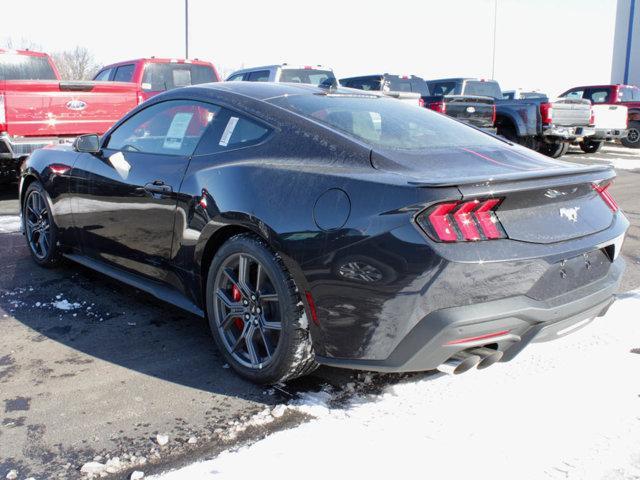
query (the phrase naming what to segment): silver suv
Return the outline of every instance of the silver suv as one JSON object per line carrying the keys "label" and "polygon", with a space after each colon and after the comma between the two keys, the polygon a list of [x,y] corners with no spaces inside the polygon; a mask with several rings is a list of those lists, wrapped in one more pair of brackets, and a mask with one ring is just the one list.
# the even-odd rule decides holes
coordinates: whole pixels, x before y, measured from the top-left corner
{"label": "silver suv", "polygon": [[320,65],[312,66],[307,66],[291,65],[284,63],[283,64],[249,68],[236,71],[229,76],[225,81],[247,81],[270,82],[279,82],[300,83],[318,85],[337,85],[337,81],[332,69],[324,67]]}

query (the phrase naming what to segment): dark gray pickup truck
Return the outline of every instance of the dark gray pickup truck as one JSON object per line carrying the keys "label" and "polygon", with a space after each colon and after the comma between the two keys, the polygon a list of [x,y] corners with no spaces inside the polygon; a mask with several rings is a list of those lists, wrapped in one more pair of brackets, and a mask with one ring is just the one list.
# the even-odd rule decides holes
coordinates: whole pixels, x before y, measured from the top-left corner
{"label": "dark gray pickup truck", "polygon": [[423,99],[426,107],[452,117],[481,129],[495,133],[496,107],[494,98],[483,94],[475,94],[473,85],[468,85],[465,94],[460,94],[456,92],[459,90],[457,81],[454,79],[449,80],[442,80],[428,81],[427,84],[430,92],[430,96]]}
{"label": "dark gray pickup truck", "polygon": [[591,106],[589,101],[565,99],[561,99],[551,102],[547,97],[518,99],[514,100],[504,98],[498,82],[491,80],[483,80],[471,78],[452,78],[428,81],[431,92],[444,88],[448,95],[463,96],[468,95],[492,98],[495,103],[496,113],[495,124],[499,135],[549,156],[556,158],[566,153],[571,143],[579,141],[594,134]]}

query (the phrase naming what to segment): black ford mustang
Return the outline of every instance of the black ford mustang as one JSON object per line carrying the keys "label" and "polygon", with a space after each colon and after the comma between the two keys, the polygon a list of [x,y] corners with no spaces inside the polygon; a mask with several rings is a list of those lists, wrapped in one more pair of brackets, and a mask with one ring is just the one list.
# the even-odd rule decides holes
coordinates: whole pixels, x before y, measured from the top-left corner
{"label": "black ford mustang", "polygon": [[118,279],[208,319],[216,343],[230,365],[243,376],[257,382],[278,382],[309,373],[319,364],[382,371],[413,371],[435,369],[456,373],[513,358],[528,342],[552,339],[572,331],[605,312],[612,301],[624,266],[619,254],[628,222],[607,190],[615,172],[606,166],[584,167],[553,160],[481,132],[434,112],[355,90],[281,84],[238,82],[174,89],[139,106],[102,137],[83,136],[71,147],[57,146],[36,151],[22,167],[20,191],[24,229],[33,259],[47,267],[66,257]]}

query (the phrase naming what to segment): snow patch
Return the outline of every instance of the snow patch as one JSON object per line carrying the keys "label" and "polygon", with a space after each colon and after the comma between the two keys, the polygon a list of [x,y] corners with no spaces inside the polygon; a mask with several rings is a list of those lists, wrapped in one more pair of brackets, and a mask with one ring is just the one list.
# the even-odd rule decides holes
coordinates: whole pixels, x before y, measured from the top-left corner
{"label": "snow patch", "polygon": [[0,233],[15,233],[20,231],[21,225],[20,217],[16,215],[0,215]]}
{"label": "snow patch", "polygon": [[76,309],[81,307],[81,303],[74,302],[72,303],[65,299],[61,299],[63,300],[58,300],[51,303],[53,307],[58,309],[67,311]]}
{"label": "snow patch", "polygon": [[[304,477],[309,480],[330,478],[340,471],[340,478],[462,478],[478,476],[478,472],[489,472],[492,479],[513,479],[516,471],[518,480],[561,479],[635,479],[640,472],[640,400],[638,396],[640,356],[630,352],[640,346],[639,292],[635,292],[614,303],[606,317],[597,319],[588,327],[553,342],[529,345],[514,361],[454,377],[437,374],[421,374],[387,387],[380,395],[355,395],[345,406],[335,407],[336,391],[307,392],[285,406],[278,406],[262,418],[276,417],[276,410],[293,409],[312,415],[315,419],[296,428],[278,432],[248,447],[224,452],[216,458],[154,477],[158,480],[246,479],[276,471],[281,479]],[[330,461],[318,462],[318,455]]]}

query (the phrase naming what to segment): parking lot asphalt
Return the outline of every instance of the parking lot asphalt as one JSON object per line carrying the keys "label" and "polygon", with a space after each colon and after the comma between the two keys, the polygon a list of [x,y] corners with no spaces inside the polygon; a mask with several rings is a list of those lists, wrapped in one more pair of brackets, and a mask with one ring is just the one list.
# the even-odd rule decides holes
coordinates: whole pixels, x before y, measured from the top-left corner
{"label": "parking lot asphalt", "polygon": [[[138,465],[142,456],[153,471],[186,458],[194,460],[230,444],[264,434],[264,428],[251,429],[235,438],[226,434],[253,414],[285,400],[295,389],[315,388],[326,383],[339,385],[353,380],[353,373],[321,368],[313,377],[289,386],[284,390],[259,388],[238,378],[224,363],[211,340],[206,322],[169,306],[149,296],[71,263],[54,270],[41,269],[31,261],[22,234],[0,232],[0,449],[0,479],[12,468],[19,471],[19,478],[81,478],[80,467],[94,458],[102,462],[117,455],[125,466],[110,478],[128,478],[127,462]],[[640,288],[640,170],[620,168],[613,189],[614,196],[632,223],[623,250],[628,265],[621,290]],[[619,162],[640,162],[640,153],[611,146],[596,154],[584,155],[572,150],[564,159],[581,163]],[[0,218],[18,214],[18,202],[13,188],[0,194]],[[304,420],[285,416],[266,427],[273,430]],[[157,434],[168,434],[167,445],[159,446]]]}

